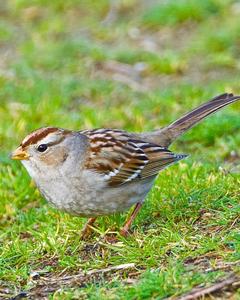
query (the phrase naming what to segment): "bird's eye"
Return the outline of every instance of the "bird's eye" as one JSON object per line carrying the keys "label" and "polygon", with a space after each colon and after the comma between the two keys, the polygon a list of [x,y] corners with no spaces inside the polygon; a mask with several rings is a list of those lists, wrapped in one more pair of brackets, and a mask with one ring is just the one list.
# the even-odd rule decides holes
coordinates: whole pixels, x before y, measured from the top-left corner
{"label": "bird's eye", "polygon": [[45,144],[41,144],[37,147],[37,151],[41,152],[45,152],[47,149],[49,147]]}

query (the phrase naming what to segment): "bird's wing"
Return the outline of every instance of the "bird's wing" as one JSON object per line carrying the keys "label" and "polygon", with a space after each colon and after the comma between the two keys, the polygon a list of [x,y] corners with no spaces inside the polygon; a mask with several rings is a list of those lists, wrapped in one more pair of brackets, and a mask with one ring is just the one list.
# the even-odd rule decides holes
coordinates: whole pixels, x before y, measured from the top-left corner
{"label": "bird's wing", "polygon": [[160,170],[177,161],[185,157],[187,155],[176,155],[167,149],[154,144],[134,139],[127,133],[123,131],[110,129],[98,129],[94,130],[88,130],[80,132],[88,137],[90,146],[89,156],[87,157],[85,167],[103,175],[109,186],[116,186],[157,175]]}

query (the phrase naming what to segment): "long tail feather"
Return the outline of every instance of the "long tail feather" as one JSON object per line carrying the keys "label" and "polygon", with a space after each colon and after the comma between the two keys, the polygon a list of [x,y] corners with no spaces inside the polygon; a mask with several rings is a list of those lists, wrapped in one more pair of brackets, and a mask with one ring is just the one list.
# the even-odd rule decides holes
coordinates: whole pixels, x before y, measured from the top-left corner
{"label": "long tail feather", "polygon": [[208,102],[203,104],[195,109],[191,111],[166,127],[157,131],[153,132],[152,134],[148,133],[145,135],[145,139],[148,136],[149,141],[154,142],[162,146],[167,147],[181,135],[189,129],[198,123],[203,119],[209,115],[224,107],[225,106],[230,104],[240,99],[240,96],[234,96],[233,94],[229,94],[225,93],[216,97],[212,99]]}

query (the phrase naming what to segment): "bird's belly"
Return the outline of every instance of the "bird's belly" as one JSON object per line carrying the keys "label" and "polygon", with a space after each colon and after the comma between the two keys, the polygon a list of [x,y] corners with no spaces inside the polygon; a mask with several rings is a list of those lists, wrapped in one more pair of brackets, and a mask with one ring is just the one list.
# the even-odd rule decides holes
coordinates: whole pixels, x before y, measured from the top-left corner
{"label": "bird's belly", "polygon": [[143,202],[146,195],[151,188],[152,182],[145,182],[141,184],[137,183],[127,184],[125,189],[123,186],[111,188],[107,187],[105,183],[96,181],[94,187],[87,183],[77,188],[72,185],[70,187],[62,181],[58,182],[54,181],[54,184],[38,184],[38,188],[45,198],[54,206],[59,209],[74,215],[90,217],[112,214],[112,213],[121,212],[128,209],[134,204],[138,202]]}

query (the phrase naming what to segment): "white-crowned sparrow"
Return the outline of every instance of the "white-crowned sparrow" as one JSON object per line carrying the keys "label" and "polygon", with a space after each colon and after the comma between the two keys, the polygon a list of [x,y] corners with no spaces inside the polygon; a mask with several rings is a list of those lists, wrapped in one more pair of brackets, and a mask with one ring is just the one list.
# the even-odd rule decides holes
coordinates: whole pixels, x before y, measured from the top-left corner
{"label": "white-crowned sparrow", "polygon": [[91,217],[84,228],[85,235],[97,217],[123,211],[135,204],[135,209],[120,232],[126,236],[132,222],[137,214],[159,171],[171,164],[186,157],[186,155],[173,153],[166,148],[180,135],[210,114],[227,105],[240,99],[240,97],[232,94],[222,94],[190,112],[165,128],[153,132],[141,133],[129,133],[122,130],[112,129],[99,129],[79,131],[74,131],[52,127],[40,128],[26,136],[19,147],[12,154],[12,158],[21,161],[45,198],[57,208],[74,215]]}

